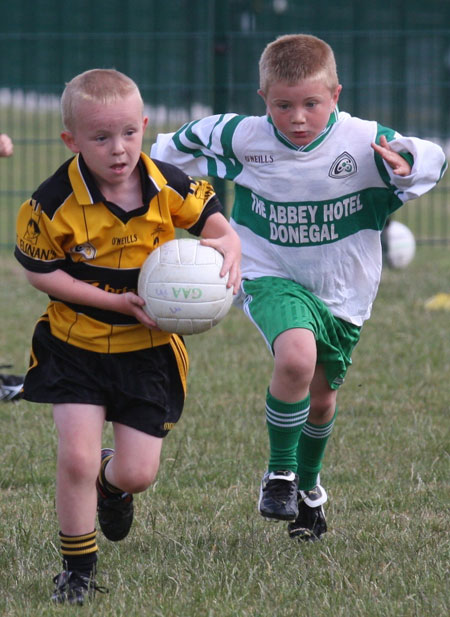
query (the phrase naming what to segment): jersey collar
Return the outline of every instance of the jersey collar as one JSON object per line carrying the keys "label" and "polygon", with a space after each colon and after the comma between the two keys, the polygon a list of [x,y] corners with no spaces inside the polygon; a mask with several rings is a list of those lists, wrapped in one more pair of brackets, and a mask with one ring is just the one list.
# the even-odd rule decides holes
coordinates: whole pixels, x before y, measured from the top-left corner
{"label": "jersey collar", "polygon": [[[81,154],[77,154],[72,160],[69,166],[69,176],[75,197],[80,205],[87,205],[106,201],[84,160]],[[143,205],[148,204],[151,200],[161,189],[166,183],[165,179],[151,160],[145,153],[141,153],[141,156],[138,162],[138,166],[140,174],[143,197]]]}
{"label": "jersey collar", "polygon": [[304,146],[299,146],[293,143],[282,133],[276,128],[270,115],[267,116],[269,122],[273,128],[275,136],[278,140],[290,149],[300,152],[308,152],[314,150],[318,145],[322,143],[338,119],[339,111],[337,105],[331,114],[328,122],[324,130],[310,143]]}

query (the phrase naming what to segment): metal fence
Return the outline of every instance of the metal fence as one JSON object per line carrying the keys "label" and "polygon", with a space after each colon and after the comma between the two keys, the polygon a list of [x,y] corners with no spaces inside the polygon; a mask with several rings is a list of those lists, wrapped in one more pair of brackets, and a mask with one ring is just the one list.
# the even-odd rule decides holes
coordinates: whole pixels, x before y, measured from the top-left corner
{"label": "metal fence", "polygon": [[[376,120],[401,132],[431,139],[450,148],[450,0],[394,0],[365,3],[355,0],[305,2],[301,0],[97,0],[23,0],[19,3],[2,3],[2,22],[0,26],[0,132],[10,133],[15,145],[14,157],[0,160],[0,247],[11,248],[14,242],[14,224],[18,205],[70,155],[60,140],[59,98],[66,82],[79,72],[96,67],[114,67],[130,75],[140,86],[150,119],[150,129],[144,146],[148,149],[157,132],[177,128],[182,122],[213,112],[233,111],[246,114],[264,114],[263,102],[256,94],[258,86],[258,59],[265,45],[278,35],[291,32],[309,32],[327,40],[335,50],[340,80],[343,85],[340,107],[355,115]],[[450,245],[450,178],[445,178],[431,194],[403,208],[399,217],[412,228],[418,241]]]}

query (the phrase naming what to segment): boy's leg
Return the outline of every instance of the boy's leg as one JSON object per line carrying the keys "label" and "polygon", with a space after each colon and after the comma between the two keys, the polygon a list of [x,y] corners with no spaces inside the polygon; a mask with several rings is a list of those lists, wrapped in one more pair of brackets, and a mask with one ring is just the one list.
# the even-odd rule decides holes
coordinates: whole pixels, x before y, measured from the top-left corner
{"label": "boy's leg", "polygon": [[102,450],[102,462],[97,483],[98,499],[98,517],[101,528],[105,536],[112,541],[118,541],[124,539],[129,533],[133,519],[133,494],[146,490],[155,480],[159,466],[160,455],[162,446],[162,438],[156,437],[122,424],[114,423],[115,450],[106,449]]}
{"label": "boy's leg", "polygon": [[102,431],[105,413],[103,408],[99,406],[82,404],[56,404],[54,408],[53,415],[58,434],[57,479],[56,505],[61,531],[66,535],[80,535],[91,531],[95,528],[96,506],[96,494],[95,483],[99,467],[99,454],[101,447]]}
{"label": "boy's leg", "polygon": [[286,470],[297,472],[297,448],[302,428],[307,419],[310,410],[309,387],[314,375],[316,359],[316,349],[314,335],[310,330],[295,328],[284,332],[276,338],[273,345],[274,353],[274,367],[266,404],[266,415],[270,444],[270,450],[269,471]]}
{"label": "boy's leg", "polygon": [[146,490],[155,480],[158,472],[163,439],[119,423],[114,423],[115,454],[107,466],[105,473],[107,481],[111,484],[129,493],[138,493]]}
{"label": "boy's leg", "polygon": [[270,454],[268,472],[263,479],[259,504],[260,513],[266,517],[287,520],[294,520],[298,514],[297,501],[297,448],[302,429],[309,412],[309,385],[314,373],[316,354],[314,334],[309,330],[300,328],[292,328],[281,333],[275,340],[273,345],[274,355],[274,368],[271,383],[266,399],[266,416],[270,447]]}
{"label": "boy's leg", "polygon": [[169,344],[120,355],[110,358],[110,369],[115,378],[114,395],[108,403],[107,420],[112,422],[115,445],[115,451],[102,450],[102,462],[97,484],[98,494],[98,516],[101,529],[108,539],[115,541],[125,538],[131,527],[133,516],[133,493],[143,492],[155,479],[158,471],[163,438],[175,427],[181,415],[185,397],[187,371],[189,364],[186,349],[180,336],[173,335]]}
{"label": "boy's leg", "polygon": [[318,479],[327,443],[333,429],[336,413],[336,399],[337,391],[330,388],[323,367],[318,365],[311,387],[311,408],[308,420],[303,427],[298,446],[299,504],[299,514],[296,520],[288,526],[289,536],[304,540],[317,540],[327,529],[323,506],[327,499],[326,491],[320,486]]}
{"label": "boy's leg", "polygon": [[333,429],[336,413],[336,404],[337,390],[332,390],[328,384],[323,366],[318,365],[310,388],[311,402],[309,417],[303,428],[298,444],[297,461],[298,465],[297,472],[299,476],[299,489],[308,491],[316,487],[318,475],[321,469],[327,443]]}
{"label": "boy's leg", "polygon": [[99,465],[99,454],[105,412],[102,406],[79,404],[55,404],[53,410],[54,419],[58,434],[56,505],[60,529],[59,537],[63,562],[63,572],[55,578],[56,589],[52,597],[53,601],[83,604],[84,596],[91,593],[97,587],[94,579],[98,552],[96,537],[95,522],[97,501],[95,483]]}

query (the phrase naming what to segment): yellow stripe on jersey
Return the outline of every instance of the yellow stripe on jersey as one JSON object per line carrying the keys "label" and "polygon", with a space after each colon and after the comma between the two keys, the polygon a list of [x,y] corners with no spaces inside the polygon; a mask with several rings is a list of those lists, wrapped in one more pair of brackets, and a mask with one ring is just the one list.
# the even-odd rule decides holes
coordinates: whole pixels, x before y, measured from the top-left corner
{"label": "yellow stripe on jersey", "polygon": [[187,391],[187,377],[189,369],[189,360],[187,351],[183,341],[181,337],[176,334],[172,334],[170,341],[170,344],[175,356],[184,392],[185,396]]}

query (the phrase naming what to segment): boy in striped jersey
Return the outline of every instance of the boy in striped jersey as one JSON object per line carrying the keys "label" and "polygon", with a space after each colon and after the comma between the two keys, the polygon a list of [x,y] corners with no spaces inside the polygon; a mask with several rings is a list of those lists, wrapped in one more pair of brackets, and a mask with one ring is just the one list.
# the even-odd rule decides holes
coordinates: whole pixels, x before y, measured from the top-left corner
{"label": "boy in striped jersey", "polygon": [[[194,180],[170,164],[154,162],[142,152],[142,140],[148,120],[144,115],[142,98],[134,81],[118,71],[95,69],[74,77],[67,85],[62,96],[63,141],[75,156],[67,161],[21,206],[18,217],[15,255],[24,268],[28,282],[51,297],[45,314],[38,321],[33,336],[30,366],[24,382],[24,399],[52,404],[58,439],[56,504],[59,522],[63,572],[55,577],[54,603],[81,604],[99,588],[95,581],[97,546],[95,524],[96,510],[104,536],[115,542],[127,536],[133,520],[133,493],[143,492],[156,478],[163,439],[181,417],[185,397],[188,366],[187,350],[181,337],[159,330],[143,310],[144,300],[137,295],[137,281],[141,265],[152,250],[175,237],[175,227],[184,228],[224,254],[223,276],[229,271],[229,285],[237,291],[240,281],[240,241],[221,212],[221,205],[208,182]],[[116,450],[101,447],[104,421],[112,422]]]}
{"label": "boy in striped jersey", "polygon": [[445,155],[436,144],[413,137],[405,137],[375,122],[364,121],[337,110],[340,88],[333,51],[327,43],[311,35],[283,35],[268,45],[260,58],[260,94],[265,102],[268,114],[259,118],[228,113],[188,123],[175,133],[159,135],[151,156],[171,162],[194,176],[223,177],[236,183],[231,221],[242,241],[242,307],[259,330],[274,358],[273,374],[266,394],[266,416],[270,447],[268,466],[261,485],[259,509],[264,517],[288,521],[289,536],[305,540],[316,540],[327,530],[323,508],[328,496],[318,480],[324,454],[335,420],[337,390],[343,382],[364,321],[369,318],[381,276],[382,259],[380,236],[387,217],[403,204],[433,188],[446,169]]}

